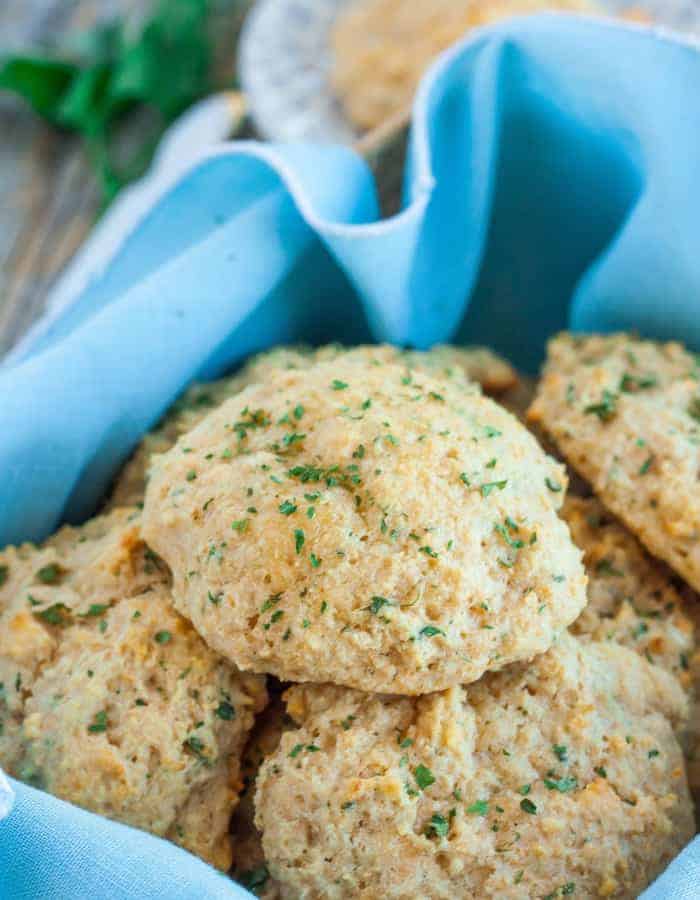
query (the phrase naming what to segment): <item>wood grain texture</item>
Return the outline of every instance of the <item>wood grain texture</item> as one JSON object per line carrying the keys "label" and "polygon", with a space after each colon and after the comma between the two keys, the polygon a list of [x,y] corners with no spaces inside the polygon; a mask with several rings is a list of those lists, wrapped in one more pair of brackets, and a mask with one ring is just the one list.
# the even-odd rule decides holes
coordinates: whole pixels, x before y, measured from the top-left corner
{"label": "wood grain texture", "polygon": [[[0,358],[44,310],[46,297],[55,280],[91,228],[99,212],[101,194],[78,138],[55,131],[40,121],[23,102],[5,93],[0,95]],[[30,48],[65,46],[78,32],[119,15],[140,16],[149,5],[141,0],[0,0],[0,54],[13,50],[25,52]],[[234,76],[234,49],[245,3],[240,0],[217,0],[214,24],[217,81],[230,84]]]}

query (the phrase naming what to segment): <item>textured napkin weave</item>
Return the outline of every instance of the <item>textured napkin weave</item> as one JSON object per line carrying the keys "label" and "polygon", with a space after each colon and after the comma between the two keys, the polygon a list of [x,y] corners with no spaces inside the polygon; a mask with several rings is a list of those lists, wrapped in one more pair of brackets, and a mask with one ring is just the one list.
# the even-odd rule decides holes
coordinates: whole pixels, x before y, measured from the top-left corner
{"label": "textured napkin weave", "polygon": [[[378,339],[424,346],[449,339],[490,343],[530,370],[538,365],[547,334],[568,324],[579,329],[630,329],[700,345],[700,52],[646,30],[557,16],[513,20],[478,33],[442,57],[424,80],[416,102],[406,174],[406,206],[400,215],[379,223],[374,185],[366,165],[349,151],[332,147],[233,144],[208,155],[178,181],[136,228],[106,270],[25,354],[0,372],[0,543],[40,538],[65,520],[78,521],[93,512],[120,462],[190,380],[219,374],[253,351],[281,342]],[[233,898],[241,892],[201,863],[169,844],[91,815],[17,784],[15,808],[0,826],[0,898]],[[653,898],[696,896],[699,848],[688,849],[654,889]]]}

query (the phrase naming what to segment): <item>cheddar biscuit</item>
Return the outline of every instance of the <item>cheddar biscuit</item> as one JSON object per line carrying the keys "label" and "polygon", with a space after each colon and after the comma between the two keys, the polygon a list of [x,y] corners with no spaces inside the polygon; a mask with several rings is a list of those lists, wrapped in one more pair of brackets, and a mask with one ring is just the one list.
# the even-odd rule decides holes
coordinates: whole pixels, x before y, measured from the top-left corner
{"label": "cheddar biscuit", "polygon": [[600,500],[636,535],[653,555],[663,559],[696,589],[700,589],[700,493],[697,489],[697,476],[700,465],[700,373],[695,356],[676,343],[662,344],[636,339],[624,334],[604,336],[579,336],[563,334],[550,341],[546,366],[529,418],[544,428],[570,464],[588,480]]}
{"label": "cheddar biscuit", "polygon": [[147,541],[172,567],[175,604],[211,646],[245,670],[270,672],[283,680],[328,681],[373,691],[419,694],[474,680],[485,672],[545,651],[585,604],[585,581],[579,553],[557,513],[566,485],[562,467],[549,459],[523,425],[465,381],[443,380],[390,362],[371,365],[353,353],[301,370],[277,370],[262,384],[252,385],[213,412],[153,464],[142,522]]}
{"label": "cheddar biscuit", "polygon": [[11,774],[92,811],[169,838],[224,870],[231,864],[228,823],[238,795],[240,757],[256,711],[265,704],[264,680],[237,672],[230,664],[209,650],[190,625],[172,607],[168,577],[163,566],[142,544],[135,510],[117,510],[78,529],[65,528],[39,548],[28,544],[0,553],[4,582],[0,590],[0,721],[0,762]]}
{"label": "cheddar biscuit", "polygon": [[567,497],[562,510],[563,517],[570,527],[573,540],[584,551],[584,563],[588,576],[588,604],[570,628],[575,634],[599,641],[613,641],[633,650],[677,677],[686,691],[692,691],[690,667],[695,651],[696,643],[691,602],[685,597],[677,576],[664,564],[650,556],[632,534],[611,516],[597,499],[589,498]]}
{"label": "cheddar biscuit", "polygon": [[288,710],[300,726],[282,736],[278,750],[264,763],[258,777],[256,815],[270,872],[283,886],[283,896],[313,898],[443,898],[599,896],[635,898],[691,838],[694,830],[682,756],[671,726],[685,711],[684,697],[674,678],[625,649],[614,645],[583,644],[569,635],[529,665],[517,664],[473,684],[418,698],[386,697],[330,686],[298,686],[287,692]]}

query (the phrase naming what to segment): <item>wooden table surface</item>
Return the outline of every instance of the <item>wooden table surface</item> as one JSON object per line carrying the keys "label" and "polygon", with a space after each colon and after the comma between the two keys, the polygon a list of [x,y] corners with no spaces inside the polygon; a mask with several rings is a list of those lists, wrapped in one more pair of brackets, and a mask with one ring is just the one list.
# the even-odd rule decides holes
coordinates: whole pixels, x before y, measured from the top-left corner
{"label": "wooden table surface", "polygon": [[[39,121],[23,102],[5,94],[0,95],[0,332],[0,359],[42,311],[50,288],[95,221],[100,206],[100,192],[77,138],[58,132]],[[147,8],[146,0],[0,0],[0,53],[47,45],[61,45],[62,39],[119,14],[135,15]],[[401,139],[387,147],[383,138],[373,135],[358,147],[373,166],[386,195],[399,195]],[[237,15],[230,14],[216,30],[217,71],[232,71],[235,39],[240,23],[240,8]],[[668,13],[673,5],[693,13],[681,12],[671,21],[685,30],[700,32],[700,0],[645,0]],[[629,0],[612,0],[612,4],[629,5]],[[395,204],[390,200],[385,203],[385,212]],[[229,0],[241,5],[244,0]]]}
{"label": "wooden table surface", "polygon": [[[43,310],[47,295],[58,274],[80,244],[96,219],[100,205],[100,191],[78,139],[58,132],[40,121],[22,101],[4,92],[0,97],[0,296],[0,358]],[[65,37],[120,15],[139,15],[147,6],[144,0],[0,0],[0,52],[21,51],[48,45],[60,46]],[[240,22],[241,0],[231,3],[236,12],[227,11],[224,27],[217,29],[216,46],[217,70],[232,79],[235,38]]]}

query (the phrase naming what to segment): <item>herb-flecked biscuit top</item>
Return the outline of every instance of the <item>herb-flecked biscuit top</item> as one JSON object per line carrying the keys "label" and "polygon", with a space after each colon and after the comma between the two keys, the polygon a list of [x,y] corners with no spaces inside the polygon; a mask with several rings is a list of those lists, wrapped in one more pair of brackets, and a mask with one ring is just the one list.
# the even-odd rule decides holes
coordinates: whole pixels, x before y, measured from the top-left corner
{"label": "herb-flecked biscuit top", "polygon": [[693,692],[691,666],[696,648],[696,640],[692,605],[695,600],[685,596],[679,579],[668,566],[650,556],[632,534],[610,515],[597,499],[567,496],[561,513],[571,529],[573,541],[584,551],[584,562],[588,575],[588,604],[570,628],[574,633],[594,640],[615,642],[624,645],[676,676],[686,691]]}
{"label": "herb-flecked biscuit top", "polygon": [[270,672],[287,681],[328,681],[373,691],[419,694],[478,679],[485,671],[542,653],[585,604],[585,579],[579,553],[557,513],[566,487],[563,471],[512,416],[467,383],[442,380],[389,363],[371,365],[351,354],[301,370],[278,371],[224,404],[153,463],[144,509],[144,535],[173,570],[175,602],[211,646],[245,670]]}
{"label": "herb-flecked biscuit top", "polygon": [[604,336],[578,336],[563,334],[550,341],[546,366],[529,418],[547,431],[569,463],[587,479],[600,499],[654,554],[664,560],[698,591],[700,584],[700,391],[698,359],[677,343],[662,344],[635,339],[623,334]]}
{"label": "herb-flecked biscuit top", "polygon": [[42,546],[25,545],[0,551],[0,764],[15,776],[92,811],[167,837],[224,870],[232,863],[228,823],[240,789],[239,767],[246,737],[266,699],[263,679],[241,673],[206,646],[189,624],[172,607],[166,569],[141,543],[137,513],[119,509],[80,528],[64,528]]}
{"label": "herb-flecked biscuit top", "polygon": [[[282,346],[252,357],[241,370],[233,375],[211,382],[191,385],[176,402],[158,427],[145,436],[118,478],[109,501],[108,508],[140,504],[143,500],[151,456],[168,450],[180,436],[190,430],[213,409],[251,384],[264,381],[276,369],[304,369],[318,361],[329,360],[349,351],[337,344],[330,344],[317,349]],[[395,361],[409,369],[427,369],[441,377],[465,379],[479,383],[487,394],[507,398],[517,392],[521,380],[509,363],[487,348],[478,346],[460,347],[445,345],[437,346],[428,351],[405,351],[391,345],[364,345],[353,349],[352,353],[366,360],[367,364]]]}
{"label": "herb-flecked biscuit top", "polygon": [[636,897],[692,837],[694,829],[682,755],[670,724],[684,713],[684,697],[674,678],[622,647],[581,642],[565,634],[552,649],[529,664],[517,664],[468,686],[418,698],[385,697],[331,686],[298,686],[287,692],[288,709],[300,727],[283,735],[279,747],[263,764],[257,779],[256,816],[271,877],[281,886],[281,897],[307,900],[449,898],[485,898]]}

